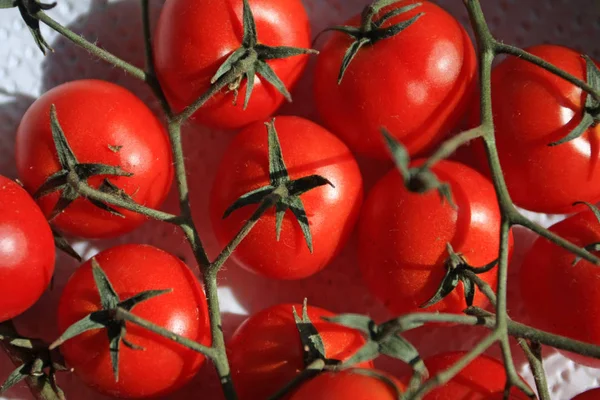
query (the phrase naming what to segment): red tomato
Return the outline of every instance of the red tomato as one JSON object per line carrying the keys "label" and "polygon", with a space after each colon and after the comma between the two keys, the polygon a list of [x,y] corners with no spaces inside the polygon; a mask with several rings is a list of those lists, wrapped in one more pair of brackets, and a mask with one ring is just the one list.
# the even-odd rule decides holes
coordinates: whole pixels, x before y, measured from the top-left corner
{"label": "red tomato", "polygon": [[[111,183],[123,190],[136,202],[152,208],[160,207],[171,186],[173,172],[169,141],[161,124],[144,103],[127,90],[111,83],[97,80],[80,80],[61,85],[49,91],[36,100],[25,114],[17,132],[16,143],[16,158],[19,177],[29,192],[34,193],[48,177],[61,169],[52,137],[50,122],[50,106],[55,103],[59,122],[74,153],[80,163],[99,163],[119,167],[135,175],[128,177],[108,177]],[[98,208],[80,197],[54,220],[56,227],[68,234],[89,238],[113,237],[131,231],[144,222],[146,218],[138,214],[118,209],[126,218],[121,218]],[[38,199],[38,204],[47,216],[51,213],[59,197],[59,192]],[[89,179],[89,184],[97,188],[107,176],[97,176]]]}
{"label": "red tomato", "polygon": [[[234,385],[241,400],[263,400],[274,394],[305,368],[302,342],[294,318],[292,310],[295,306],[298,315],[302,316],[302,304],[282,304],[264,310],[248,318],[235,332],[228,346],[228,352]],[[320,318],[334,316],[334,314],[321,308],[308,306],[308,316],[318,331],[322,339],[326,357],[330,359],[344,360],[350,357],[366,342],[358,331],[325,321]],[[361,368],[372,368],[372,362],[360,363]]]}
{"label": "red tomato", "polygon": [[[327,372],[320,375],[303,384],[292,396],[290,400],[345,400],[349,399],[356,400],[398,400],[398,392],[388,383],[380,379],[350,370],[346,370],[338,373]],[[403,390],[405,388],[403,384],[391,376],[386,377],[394,382],[399,390]],[[385,375],[381,371],[380,374]]]}
{"label": "red tomato", "polygon": [[[476,71],[476,59],[473,46],[465,30],[458,21],[440,7],[428,1],[408,0],[399,2],[381,11],[380,15],[394,9],[418,2],[423,5],[384,22],[383,28],[409,19],[422,12],[423,16],[403,31],[395,36],[361,48],[349,67],[340,85],[337,82],[342,60],[353,39],[344,33],[334,32],[321,51],[316,68],[314,89],[317,108],[326,126],[343,139],[354,152],[378,158],[389,158],[389,152],[381,138],[380,129],[383,125],[406,146],[411,155],[422,152],[432,147],[459,123],[467,107]],[[360,15],[343,24],[353,26],[360,26]]]}
{"label": "red tomato", "polygon": [[[233,258],[246,269],[275,279],[300,279],[311,275],[324,268],[341,249],[349,236],[356,222],[363,197],[362,180],[358,166],[349,149],[331,133],[310,121],[297,117],[278,117],[275,123],[281,145],[283,155],[291,180],[315,174],[322,175],[336,186],[323,186],[300,195],[308,217],[314,245],[313,255],[309,251],[298,222],[291,212],[286,212],[283,222],[280,241],[276,240],[275,210],[270,210],[263,216],[233,254]],[[255,123],[238,134],[227,150],[220,164],[211,193],[211,219],[219,242],[224,245],[232,239],[255,210],[256,206],[247,206],[222,219],[225,210],[242,195],[250,191],[269,184],[268,142],[267,129],[263,123]]]}
{"label": "red tomato", "polygon": [[[435,389],[424,396],[424,400],[456,400],[460,399],[477,400],[502,400],[506,380],[506,374],[503,364],[498,360],[482,355],[473,360],[467,367],[460,372],[449,382],[443,386]],[[437,355],[425,360],[425,362],[431,377],[449,368],[466,354],[463,352],[451,352]],[[510,396],[510,400],[527,400],[530,398],[516,388],[512,388]]]}
{"label": "red tomato", "polygon": [[44,216],[31,197],[16,183],[0,175],[0,294],[0,322],[8,320],[20,314],[32,306],[41,296],[49,284],[54,271],[55,253],[54,239],[49,226]]}
{"label": "red tomato", "polygon": [[592,389],[578,395],[571,400],[596,400],[600,399],[600,388],[595,388],[597,389]]}
{"label": "red tomato", "polygon": [[[210,80],[224,61],[236,50],[241,47],[243,34],[242,9],[242,0],[168,0],[164,6],[156,29],[154,44],[156,69],[158,77],[172,106],[179,111],[192,103],[210,88]],[[266,119],[283,103],[284,97],[269,83],[256,74],[252,96],[247,109],[243,110],[246,80],[240,85],[237,105],[234,104],[234,93],[223,90],[195,113],[195,118],[200,123],[220,128],[239,128],[253,122]],[[255,18],[259,42],[269,46],[287,46],[305,48],[310,48],[310,26],[306,12],[300,0],[250,0],[249,4]],[[306,66],[308,58],[304,55],[283,59],[271,60],[267,62],[287,88],[292,89]]]}
{"label": "red tomato", "polygon": [[[571,204],[577,201],[586,201],[594,203],[600,200],[600,154],[597,150],[599,127],[591,128],[579,138],[553,147],[547,145],[561,139],[576,127],[582,119],[586,96],[582,90],[559,77],[534,65],[515,57],[509,57],[494,69],[492,75],[492,86],[493,106],[497,145],[504,176],[511,196],[516,205],[536,212],[553,213],[564,213],[576,211]],[[579,79],[586,80],[586,63],[579,53],[564,47],[553,45],[542,45],[526,49]],[[481,158],[485,154],[481,148]]]}
{"label": "red tomato", "polygon": [[[135,398],[163,396],[188,382],[198,371],[205,358],[196,352],[130,323],[126,323],[127,330],[126,337],[131,343],[144,347],[146,350],[133,350],[123,345],[120,350],[119,381],[115,382],[112,369],[107,335],[105,329],[89,331],[65,342],[60,348],[67,362],[84,382],[102,393],[123,398]],[[101,252],[95,258],[111,282],[120,299],[124,300],[143,291],[151,290],[174,289],[171,293],[164,294],[136,305],[131,312],[180,335],[210,346],[210,333],[206,300],[201,287],[196,278],[186,265],[177,258],[159,249],[145,245],[122,245]],[[63,291],[58,308],[58,326],[61,332],[88,314],[101,309],[99,296],[93,278],[91,264],[90,260],[74,272]]]}
{"label": "red tomato", "polygon": [[[600,344],[600,320],[595,317],[600,311],[600,274],[597,266],[583,260],[573,266],[575,255],[544,239],[538,238],[525,257],[520,274],[520,281],[523,304],[533,326],[564,336],[589,343]],[[552,226],[551,231],[579,246],[584,246],[600,242],[600,224],[590,210],[573,216]],[[565,355],[585,365],[600,367],[600,361],[568,353]]]}
{"label": "red tomato", "polygon": [[[441,181],[450,184],[454,201],[459,208],[455,209],[446,201],[442,202],[436,190],[423,194],[416,194],[407,190],[398,171],[394,169],[378,182],[368,195],[359,223],[359,263],[366,283],[372,293],[382,301],[393,313],[402,314],[420,310],[419,306],[434,296],[446,273],[445,261],[448,256],[446,245],[450,242],[455,252],[462,254],[470,265],[479,267],[494,261],[498,256],[499,247],[500,213],[492,184],[478,172],[461,164],[449,161],[441,161],[431,169]],[[434,311],[461,313],[466,307],[463,285],[459,284],[455,290],[443,300],[426,310]],[[497,271],[493,270],[479,276],[495,288],[497,280]],[[473,304],[484,308],[488,303],[486,297],[477,289]]]}

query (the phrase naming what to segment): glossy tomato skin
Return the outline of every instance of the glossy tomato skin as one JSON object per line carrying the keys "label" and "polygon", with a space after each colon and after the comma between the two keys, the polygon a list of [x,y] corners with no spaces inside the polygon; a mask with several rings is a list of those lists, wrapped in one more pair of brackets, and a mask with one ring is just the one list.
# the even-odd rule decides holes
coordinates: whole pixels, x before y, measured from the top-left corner
{"label": "glossy tomato skin", "polygon": [[[63,84],[47,92],[35,101],[25,114],[17,132],[16,141],[16,160],[19,177],[29,192],[34,193],[48,177],[61,169],[57,156],[50,126],[50,106],[55,104],[59,122],[74,153],[80,163],[99,163],[120,167],[134,175],[130,177],[109,177],[110,182],[126,192],[136,202],[152,208],[158,208],[167,196],[172,182],[173,172],[169,142],[161,123],[144,103],[127,90],[111,83],[97,80],[80,80]],[[98,208],[87,201],[79,198],[54,220],[54,225],[66,234],[88,238],[102,238],[113,237],[132,231],[147,219],[139,214],[119,209],[125,218],[118,217]],[[41,208],[48,217],[59,197],[58,191],[37,200]],[[98,187],[106,177],[96,176],[89,180],[90,185]]]}
{"label": "glossy tomato skin", "polygon": [[[363,186],[360,171],[350,150],[334,135],[312,122],[298,117],[284,116],[277,118],[275,124],[281,145],[283,155],[291,179],[317,174],[331,181],[335,187],[321,186],[301,195],[309,222],[315,251],[310,253],[299,225],[293,214],[289,211],[285,214],[279,243],[276,238],[275,212],[272,208],[259,221],[233,254],[233,258],[246,269],[274,279],[298,279],[310,276],[325,267],[342,248],[355,225],[363,198]],[[239,133],[227,149],[218,169],[211,193],[210,216],[219,242],[223,246],[233,238],[255,210],[257,206],[251,205],[236,211],[226,218],[222,219],[224,211],[243,194],[269,184],[268,161],[268,142],[266,126],[261,122],[257,122]]]}
{"label": "glossy tomato skin", "polygon": [[[115,382],[111,365],[107,335],[105,330],[89,331],[64,343],[60,349],[68,364],[85,383],[102,393],[122,398],[139,398],[163,396],[187,383],[198,371],[205,358],[200,354],[132,324],[127,323],[127,339],[137,345],[144,347],[145,351],[133,350],[121,345],[120,358],[119,382]],[[122,301],[142,291],[171,288],[173,291],[139,304],[131,310],[134,314],[185,337],[210,346],[210,332],[207,306],[205,296],[196,278],[186,265],[174,256],[156,248],[145,245],[121,245],[101,252],[95,258],[108,277]],[[90,260],[76,270],[67,283],[60,299],[58,311],[58,326],[61,332],[88,314],[100,309],[100,299],[94,283]]]}
{"label": "glossy tomato skin", "polygon": [[[192,103],[209,89],[212,76],[232,52],[241,47],[243,34],[242,11],[242,0],[168,0],[164,6],[156,29],[154,44],[156,71],[168,99],[175,110],[181,110]],[[238,101],[234,105],[234,93],[222,91],[195,113],[194,118],[200,123],[218,128],[239,128],[256,121],[263,120],[276,111],[285,99],[274,87],[257,75],[252,96],[247,109],[243,110],[243,101],[246,91],[246,79],[240,85]],[[256,23],[259,42],[269,46],[286,46],[310,48],[310,24],[301,0],[249,0]],[[304,55],[284,59],[267,61],[287,88],[291,89],[300,77],[308,61],[308,56]]]}
{"label": "glossy tomato skin", "polygon": [[50,228],[43,214],[34,201],[25,190],[12,180],[0,175],[0,294],[0,323],[17,316],[32,306],[41,296],[49,284],[54,272],[55,254],[54,239]]}
{"label": "glossy tomato skin", "polygon": [[600,399],[600,388],[595,388],[597,389],[592,389],[578,395],[571,400],[596,400]]}
{"label": "glossy tomato skin", "polygon": [[[600,345],[600,321],[595,317],[600,310],[600,275],[596,266],[583,260],[572,266],[576,256],[544,239],[538,238],[525,257],[520,273],[520,284],[523,304],[533,326],[574,339]],[[600,224],[591,211],[586,211],[570,217],[552,226],[551,231],[579,246],[584,246],[600,242]],[[566,356],[582,364],[600,368],[600,360],[580,356],[570,353],[565,353]]]}
{"label": "glossy tomato skin", "polygon": [[388,383],[375,377],[369,376],[351,370],[347,370],[338,373],[328,372],[323,373],[305,383],[292,395],[290,400],[345,400],[349,399],[356,400],[397,400],[399,389],[401,394],[405,388],[403,384],[396,379],[381,372],[397,386],[397,391]]}
{"label": "glossy tomato skin", "polygon": [[[281,304],[258,312],[243,322],[234,334],[228,345],[228,353],[234,384],[241,400],[263,400],[275,393],[305,368],[302,344],[292,311],[294,306],[298,314],[302,316],[302,304]],[[335,314],[317,307],[308,306],[308,316],[318,331],[323,341],[326,357],[332,359],[345,360],[354,354],[366,341],[358,331],[324,321],[321,317],[331,317]],[[372,362],[364,362],[359,367],[372,368]]]}
{"label": "glossy tomato skin", "polygon": [[[600,201],[600,154],[598,150],[598,138],[600,127],[591,128],[579,138],[553,147],[547,146],[568,135],[581,121],[586,97],[582,90],[555,75],[516,57],[509,57],[492,71],[492,85],[493,107],[497,146],[504,176],[511,196],[515,204],[532,211],[548,213],[569,213],[577,210],[572,203],[579,201],[594,202]],[[540,45],[526,50],[580,79],[586,80],[586,66],[581,54],[565,47],[553,45]],[[479,147],[480,159],[484,159],[483,147]]]}
{"label": "glossy tomato skin", "polygon": [[[468,106],[476,72],[476,57],[472,43],[462,25],[439,6],[427,1],[407,0],[384,9],[380,14],[418,2],[423,3],[420,7],[389,20],[383,27],[409,19],[419,13],[425,13],[422,17],[398,35],[361,48],[349,67],[341,84],[337,84],[338,76],[343,57],[352,40],[347,34],[335,32],[321,50],[317,63],[314,86],[316,105],[325,126],[341,137],[354,152],[381,159],[389,158],[389,153],[381,137],[380,128],[385,127],[406,146],[411,155],[421,153],[435,145],[459,123]],[[360,26],[360,15],[348,20],[345,25]]]}
{"label": "glossy tomato skin", "polygon": [[[395,314],[403,314],[420,310],[419,306],[433,297],[446,272],[444,263],[448,256],[445,245],[450,242],[455,252],[462,254],[470,265],[480,267],[497,259],[499,248],[500,214],[492,184],[480,173],[459,163],[442,160],[431,169],[441,181],[450,184],[454,201],[459,208],[455,209],[446,201],[442,202],[437,191],[420,194],[409,192],[405,187],[399,172],[395,169],[382,178],[371,190],[364,205],[359,224],[359,243],[358,247],[359,263],[365,282],[372,293],[377,297]],[[462,283],[443,300],[426,310],[433,311],[461,313],[466,307]],[[497,273],[495,269],[480,275],[493,289],[496,285]],[[485,307],[489,302],[478,289],[475,294],[474,305]],[[512,234],[509,242],[512,249]]]}

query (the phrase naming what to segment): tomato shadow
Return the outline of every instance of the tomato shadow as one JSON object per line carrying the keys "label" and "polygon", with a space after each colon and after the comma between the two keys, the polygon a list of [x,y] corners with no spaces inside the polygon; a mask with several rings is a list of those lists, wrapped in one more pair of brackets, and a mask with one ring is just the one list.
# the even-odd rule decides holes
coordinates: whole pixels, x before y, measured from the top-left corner
{"label": "tomato shadow", "polygon": [[35,99],[27,94],[9,92],[0,87],[0,174],[13,179],[17,177],[16,164],[14,156],[15,137],[21,118]]}

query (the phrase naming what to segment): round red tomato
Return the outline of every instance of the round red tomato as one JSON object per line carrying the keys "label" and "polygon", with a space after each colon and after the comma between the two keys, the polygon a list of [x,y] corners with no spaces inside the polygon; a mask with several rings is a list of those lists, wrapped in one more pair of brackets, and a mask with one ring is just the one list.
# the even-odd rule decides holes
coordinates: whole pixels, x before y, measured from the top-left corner
{"label": "round red tomato", "polygon": [[[548,145],[567,136],[582,120],[586,96],[582,90],[559,77],[537,66],[515,57],[509,57],[494,69],[492,75],[493,107],[497,146],[504,176],[511,196],[516,205],[536,212],[553,213],[564,213],[576,211],[571,204],[578,201],[600,202],[600,156],[597,146],[600,127],[591,128],[577,139],[555,146]],[[586,80],[586,63],[579,53],[564,47],[553,45],[540,45],[526,50],[580,79]]]}
{"label": "round red tomato", "polygon": [[[450,184],[457,210],[446,201],[442,202],[439,193],[434,190],[424,194],[412,193],[406,189],[399,172],[394,169],[379,181],[368,195],[359,223],[359,263],[366,283],[372,293],[382,301],[393,313],[400,314],[418,311],[420,306],[434,296],[446,273],[447,243],[451,244],[455,252],[463,255],[469,265],[480,267],[497,259],[499,248],[500,214],[493,186],[484,176],[472,169],[461,164],[449,161],[441,161],[431,169],[442,182]],[[467,307],[463,287],[460,283],[454,291],[441,301],[426,310],[433,311],[460,313]],[[495,269],[479,276],[495,288],[497,280],[497,273]],[[473,304],[482,307],[489,303],[480,291],[476,290]]]}
{"label": "round red tomato", "polygon": [[[279,243],[276,237],[275,210],[271,209],[263,216],[233,254],[233,258],[245,268],[268,277],[280,279],[300,279],[311,275],[324,268],[341,249],[349,236],[356,222],[363,197],[362,178],[356,162],[350,151],[341,141],[328,131],[312,122],[298,117],[285,116],[276,118],[275,125],[280,141],[283,156],[291,180],[317,174],[327,179],[336,187],[326,186],[319,187],[300,196],[308,218],[315,252],[310,253],[296,217],[289,211],[285,213]],[[219,166],[211,193],[210,213],[214,229],[221,245],[227,244],[238,232],[257,207],[250,205],[238,210],[223,220],[224,211],[243,194],[269,184],[268,139],[266,126],[261,122],[257,122],[239,133],[228,148]]]}
{"label": "round red tomato", "polygon": [[[224,61],[236,50],[241,47],[243,35],[242,0],[168,0],[164,6],[156,29],[154,44],[156,71],[168,99],[176,111],[181,111],[210,89],[210,80]],[[247,109],[243,110],[246,87],[246,78],[240,83],[238,100],[234,103],[234,93],[225,89],[196,112],[194,116],[197,122],[219,128],[240,128],[252,122],[266,119],[283,103],[284,97],[268,82],[256,75],[252,95]],[[303,48],[310,48],[310,24],[301,0],[248,0],[256,22],[259,43],[269,46],[287,46]],[[289,90],[294,86],[306,66],[308,57],[303,55],[283,59],[269,60],[268,64]]]}
{"label": "round red tomato", "polygon": [[[294,306],[298,315],[302,316],[302,304],[282,304],[264,310],[250,317],[237,329],[228,345],[228,352],[234,385],[241,400],[263,400],[274,394],[305,368],[303,347],[292,310]],[[358,331],[322,320],[321,317],[333,317],[333,313],[317,307],[308,306],[308,315],[322,339],[325,351],[325,356],[329,359],[344,360],[350,357],[366,342]],[[365,362],[358,366],[365,368],[372,368],[372,362]]]}
{"label": "round red tomato", "polygon": [[398,391],[404,390],[404,385],[396,379],[381,372],[378,373],[385,376],[396,385],[397,389],[394,389],[391,384],[379,378],[350,370],[346,370],[338,373],[329,372],[323,373],[303,384],[292,396],[290,400],[345,400],[349,399],[356,400],[398,400]]}
{"label": "round red tomato", "polygon": [[55,252],[54,240],[50,227],[41,211],[26,191],[13,181],[0,175],[0,294],[0,322],[8,320],[20,314],[32,306],[41,296],[49,284],[54,272]]}
{"label": "round red tomato", "polygon": [[[29,192],[33,193],[53,174],[61,170],[52,136],[50,121],[50,108],[53,103],[56,107],[58,120],[79,163],[97,163],[119,167],[134,175],[130,177],[94,176],[87,181],[92,187],[99,187],[106,178],[138,203],[153,208],[159,207],[166,197],[171,185],[173,172],[169,141],[160,122],[144,103],[127,90],[111,83],[97,80],[80,80],[61,85],[49,91],[36,100],[24,115],[16,136],[16,160],[19,177]],[[55,226],[67,234],[88,238],[98,238],[113,237],[133,230],[146,220],[144,216],[116,208],[125,218],[120,217],[100,209],[80,197],[54,219]],[[59,198],[59,191],[38,199],[38,204],[48,217]]]}
{"label": "round red tomato", "polygon": [[[419,13],[425,14],[396,36],[362,47],[349,66],[341,83],[337,84],[342,58],[354,39],[346,34],[335,31],[320,53],[316,69],[314,89],[317,108],[326,126],[343,139],[354,152],[378,158],[389,158],[389,153],[381,137],[380,128],[385,127],[406,146],[411,155],[422,152],[432,147],[459,123],[467,107],[476,71],[476,59],[472,43],[462,25],[439,6],[427,1],[408,0],[399,2],[382,10],[380,16],[389,11],[419,2],[423,5],[390,19],[383,24],[383,28],[408,20]],[[343,24],[360,27],[360,15]]]}
{"label": "round red tomato", "polygon": [[[188,382],[198,371],[205,358],[201,354],[130,323],[126,323],[126,339],[135,345],[142,346],[146,350],[133,350],[124,345],[120,347],[119,382],[114,381],[107,334],[104,329],[89,331],[65,342],[60,348],[65,360],[85,383],[102,393],[123,398],[135,398],[163,396]],[[210,345],[210,334],[207,305],[204,293],[196,278],[186,265],[174,256],[156,248],[145,245],[122,245],[101,252],[95,258],[112,284],[120,299],[124,300],[143,291],[152,290],[172,289],[172,292],[144,301],[133,308],[132,313],[178,334],[206,345]],[[58,326],[61,332],[90,313],[101,309],[100,298],[95,285],[90,260],[75,271],[64,288],[58,308]]]}
{"label": "round red tomato", "polygon": [[[583,260],[572,266],[576,256],[543,238],[538,238],[525,257],[520,274],[520,283],[523,304],[533,326],[564,336],[589,343],[600,344],[600,320],[596,317],[600,312],[600,274],[597,266]],[[550,227],[551,231],[579,246],[585,246],[600,242],[600,225],[591,210],[575,215]],[[599,367],[600,361],[567,353],[565,355],[583,364]]]}
{"label": "round red tomato", "polygon": [[600,399],[600,388],[595,388],[597,389],[592,389],[578,395],[571,400],[596,400]]}

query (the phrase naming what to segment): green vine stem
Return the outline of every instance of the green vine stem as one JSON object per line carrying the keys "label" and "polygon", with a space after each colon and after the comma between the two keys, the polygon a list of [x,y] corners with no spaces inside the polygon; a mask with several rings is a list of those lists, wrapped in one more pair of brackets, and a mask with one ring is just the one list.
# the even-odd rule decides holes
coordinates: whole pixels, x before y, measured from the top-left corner
{"label": "green vine stem", "polygon": [[517,341],[527,358],[530,365],[536,386],[539,399],[542,400],[552,400],[549,391],[545,372],[543,364],[542,353],[542,348],[540,342],[529,342],[524,339],[518,339]]}

